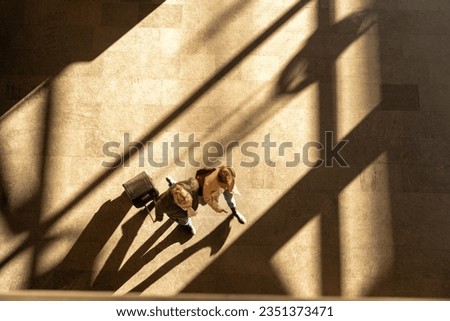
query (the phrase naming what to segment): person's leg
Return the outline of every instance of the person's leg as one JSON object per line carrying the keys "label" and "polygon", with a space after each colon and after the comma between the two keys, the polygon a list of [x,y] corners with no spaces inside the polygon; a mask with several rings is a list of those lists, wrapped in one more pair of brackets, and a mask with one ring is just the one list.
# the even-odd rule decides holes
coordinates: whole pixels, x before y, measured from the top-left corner
{"label": "person's leg", "polygon": [[232,212],[233,216],[237,218],[240,224],[245,224],[247,221],[245,217],[245,216],[236,209],[236,201],[234,195],[227,190],[225,190],[223,194],[226,201],[228,205]]}
{"label": "person's leg", "polygon": [[227,190],[226,189],[223,193],[225,199],[230,209],[236,208],[236,201],[234,195]]}
{"label": "person's leg", "polygon": [[178,224],[184,227],[193,235],[197,234],[196,233],[196,230],[192,223],[192,222],[191,218],[187,217],[188,218],[180,218],[174,219]]}

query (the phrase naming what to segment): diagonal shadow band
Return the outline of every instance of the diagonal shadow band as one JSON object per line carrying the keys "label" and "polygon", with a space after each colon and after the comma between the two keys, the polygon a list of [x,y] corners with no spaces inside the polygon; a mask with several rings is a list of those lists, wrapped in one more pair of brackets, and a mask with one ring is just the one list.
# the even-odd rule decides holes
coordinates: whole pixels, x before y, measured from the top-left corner
{"label": "diagonal shadow band", "polygon": [[[180,116],[185,112],[201,97],[212,88],[251,53],[257,48],[275,32],[280,28],[302,8],[310,1],[308,0],[301,0],[296,3],[277,20],[239,53],[226,64],[214,75],[199,88],[172,113],[163,120],[139,141],[148,141],[166,127],[175,119]],[[82,192],[67,204],[60,210],[52,216],[52,218],[42,223],[39,227],[41,234],[45,234],[48,229],[61,219],[63,215],[77,204],[94,190],[114,172],[114,168],[105,171],[97,177],[93,179],[93,182]],[[23,251],[34,244],[33,239],[28,238],[0,262],[0,269],[2,268],[16,256]],[[133,148],[129,153],[123,155],[121,161],[126,161],[139,151]],[[116,167],[121,162],[117,162]]]}
{"label": "diagonal shadow band", "polygon": [[14,1],[0,1],[0,66],[0,74],[6,79],[6,83],[0,95],[0,118],[18,102],[25,97],[45,80],[55,76],[71,63],[83,61],[91,61],[97,57],[142,20],[163,4],[166,0],[156,0],[110,1],[106,0],[90,1],[41,1],[37,2],[22,0]]}
{"label": "diagonal shadow band", "polygon": [[[310,85],[319,81],[322,84],[331,84],[327,69],[335,63],[337,58],[355,41],[369,31],[371,27],[375,25],[375,18],[373,10],[363,10],[354,13],[334,24],[317,30],[308,40],[306,44],[289,62],[283,69],[279,75],[277,83],[273,95],[261,104],[251,118],[237,119],[235,127],[239,129],[239,137],[245,137],[264,123],[273,111],[273,106],[284,102],[285,97],[289,98],[300,92]],[[237,138],[235,133],[230,133],[222,139],[225,146]],[[223,122],[218,122],[211,127],[216,129],[223,125]],[[332,126],[329,128],[321,128],[321,134],[327,130],[332,130]],[[321,102],[322,106],[327,102]]]}

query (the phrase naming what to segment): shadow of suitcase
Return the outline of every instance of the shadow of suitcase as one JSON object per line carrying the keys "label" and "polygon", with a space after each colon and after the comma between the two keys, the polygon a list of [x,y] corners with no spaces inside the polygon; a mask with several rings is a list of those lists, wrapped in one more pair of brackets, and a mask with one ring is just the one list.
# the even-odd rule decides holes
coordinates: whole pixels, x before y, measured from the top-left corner
{"label": "shadow of suitcase", "polygon": [[151,210],[148,208],[148,204],[153,201],[155,202],[159,196],[159,191],[155,186],[151,177],[144,171],[129,180],[122,185],[124,187],[125,191],[134,207],[141,209],[145,207],[145,208],[150,215]]}

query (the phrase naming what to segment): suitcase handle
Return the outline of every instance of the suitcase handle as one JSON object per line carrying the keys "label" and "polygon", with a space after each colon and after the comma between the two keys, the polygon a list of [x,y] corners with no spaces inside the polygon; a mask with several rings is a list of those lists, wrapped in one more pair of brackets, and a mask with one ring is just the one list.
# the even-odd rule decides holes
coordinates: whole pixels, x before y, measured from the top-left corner
{"label": "suitcase handle", "polygon": [[151,218],[153,222],[156,222],[156,218],[153,217],[151,213],[151,211],[148,207],[146,203],[144,206],[147,212]]}

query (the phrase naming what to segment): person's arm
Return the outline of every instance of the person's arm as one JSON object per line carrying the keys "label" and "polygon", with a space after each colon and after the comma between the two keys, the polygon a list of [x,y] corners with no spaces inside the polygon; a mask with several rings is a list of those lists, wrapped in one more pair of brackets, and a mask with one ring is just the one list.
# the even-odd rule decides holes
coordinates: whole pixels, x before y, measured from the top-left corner
{"label": "person's arm", "polygon": [[156,221],[162,221],[164,216],[164,206],[163,206],[166,195],[162,195],[162,197],[156,202],[155,207],[155,217]]}
{"label": "person's arm", "polygon": [[[213,209],[218,213],[227,212],[222,208],[221,208],[218,202],[218,192],[219,191],[215,190],[213,191],[210,184],[205,184],[203,188],[203,198],[206,203]],[[213,194],[217,194],[217,195],[213,195]]]}

